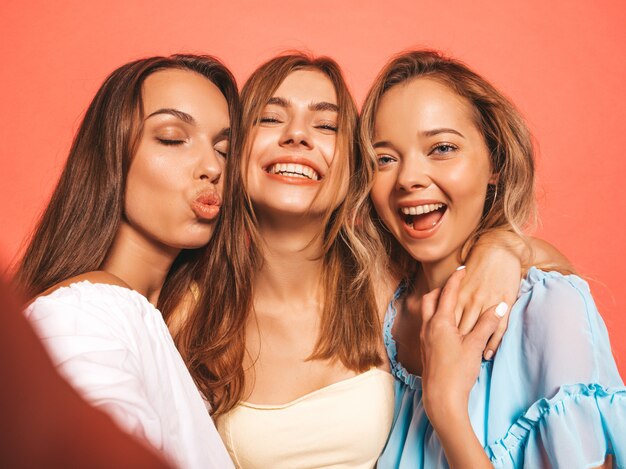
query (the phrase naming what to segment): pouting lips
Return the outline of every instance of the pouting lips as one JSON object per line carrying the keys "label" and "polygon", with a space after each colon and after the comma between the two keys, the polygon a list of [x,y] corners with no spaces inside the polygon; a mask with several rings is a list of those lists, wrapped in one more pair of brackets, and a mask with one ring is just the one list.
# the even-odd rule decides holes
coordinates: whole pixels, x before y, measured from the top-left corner
{"label": "pouting lips", "polygon": [[208,220],[212,220],[218,216],[220,210],[221,200],[218,194],[212,191],[200,193],[191,204],[191,208],[199,219]]}
{"label": "pouting lips", "polygon": [[429,204],[407,207],[402,207],[400,210],[400,214],[405,224],[411,227],[415,230],[426,230],[436,225],[441,219],[441,218],[447,209],[447,205],[440,203]]}
{"label": "pouting lips", "polygon": [[266,171],[271,174],[277,174],[290,177],[304,178],[316,181],[321,179],[320,175],[315,170],[309,166],[295,163],[277,163],[268,167]]}

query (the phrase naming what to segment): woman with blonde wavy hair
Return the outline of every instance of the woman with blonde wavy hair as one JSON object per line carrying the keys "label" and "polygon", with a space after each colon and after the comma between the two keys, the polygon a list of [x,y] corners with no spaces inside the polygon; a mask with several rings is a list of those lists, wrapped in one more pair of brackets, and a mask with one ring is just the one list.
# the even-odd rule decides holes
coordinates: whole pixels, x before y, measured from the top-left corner
{"label": "woman with blonde wavy hair", "polygon": [[[373,166],[362,160],[356,146],[357,110],[337,64],[330,59],[293,54],[273,58],[253,72],[242,90],[242,134],[234,149],[237,160],[230,168],[226,178],[224,214],[216,239],[216,255],[207,266],[204,277],[199,279],[197,301],[177,334],[178,344],[197,383],[210,402],[220,433],[236,465],[245,468],[373,467],[387,438],[393,415],[393,383],[382,341],[382,311],[393,290],[389,273],[381,266],[375,228],[368,218],[356,220],[356,207],[367,198]],[[468,282],[469,298],[476,289],[487,298],[473,306],[479,311],[482,305],[501,300],[503,290],[514,296],[519,282],[519,259],[504,248],[486,247],[488,252],[474,268],[474,282],[481,284],[482,290]],[[492,267],[505,257],[502,267]]]}
{"label": "woman with blonde wavy hair", "polygon": [[[390,304],[385,321],[385,339],[396,387],[396,408],[392,432],[378,464],[378,468],[583,467],[611,467],[611,459],[619,467],[626,465],[626,391],[611,353],[607,332],[586,284],[567,265],[537,266],[528,269],[515,304],[504,302],[486,312],[471,330],[462,332],[453,315],[467,249],[492,230],[509,230],[523,236],[523,230],[535,214],[533,148],[529,132],[516,107],[487,81],[460,62],[431,51],[416,51],[398,55],[380,72],[365,101],[359,135],[364,154],[377,168],[370,197],[388,242],[398,246],[412,263]],[[509,325],[497,354],[492,361],[480,361],[486,341],[509,310]],[[418,341],[403,341],[405,330],[417,331]],[[371,211],[366,203],[360,209]]]}

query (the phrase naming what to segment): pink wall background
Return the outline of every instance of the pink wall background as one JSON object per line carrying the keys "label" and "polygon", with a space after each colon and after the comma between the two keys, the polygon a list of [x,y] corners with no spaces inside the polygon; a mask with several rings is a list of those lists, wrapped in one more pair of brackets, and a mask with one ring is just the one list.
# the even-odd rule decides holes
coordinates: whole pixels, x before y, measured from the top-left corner
{"label": "pink wall background", "polygon": [[356,99],[361,102],[372,79],[391,54],[407,48],[423,46],[440,49],[467,62],[507,93],[524,113],[539,144],[539,196],[542,224],[537,234],[557,245],[587,278],[609,328],[614,350],[622,375],[626,375],[626,272],[624,268],[626,241],[622,220],[626,213],[626,154],[624,141],[626,116],[626,5],[616,0],[596,2],[569,0],[511,2],[450,0],[432,1],[317,0],[223,1],[81,1],[4,0],[0,8],[0,51],[3,58],[0,73],[0,215],[0,264],[13,262],[55,185],[78,123],[94,93],[107,74],[122,63],[142,56],[180,52],[211,53],[224,59],[241,83],[258,64],[283,50],[297,48],[334,57],[342,66]]}

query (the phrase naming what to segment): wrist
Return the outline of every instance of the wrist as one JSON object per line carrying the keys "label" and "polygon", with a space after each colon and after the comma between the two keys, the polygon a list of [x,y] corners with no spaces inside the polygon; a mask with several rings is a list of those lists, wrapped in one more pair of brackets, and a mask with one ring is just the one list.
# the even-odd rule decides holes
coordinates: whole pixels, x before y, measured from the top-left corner
{"label": "wrist", "polygon": [[457,469],[470,469],[489,468],[494,469],[482,445],[478,439],[470,422],[469,417],[450,422],[446,425],[435,429],[438,437],[444,450],[449,467]]}
{"label": "wrist", "polygon": [[468,407],[468,396],[461,393],[444,393],[432,389],[424,391],[422,400],[425,411],[434,428],[439,432],[439,428],[447,426],[453,427],[459,425],[469,422]]}
{"label": "wrist", "polygon": [[467,409],[452,411],[450,408],[450,411],[439,413],[434,422],[430,421],[442,444],[447,445],[450,441],[454,441],[458,437],[459,433],[473,433],[473,428],[472,428]]}

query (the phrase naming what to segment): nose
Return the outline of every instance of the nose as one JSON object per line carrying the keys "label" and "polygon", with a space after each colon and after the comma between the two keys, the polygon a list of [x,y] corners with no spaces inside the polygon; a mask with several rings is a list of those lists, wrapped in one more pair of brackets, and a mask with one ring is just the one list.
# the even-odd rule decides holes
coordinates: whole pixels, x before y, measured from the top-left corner
{"label": "nose", "polygon": [[313,142],[310,135],[308,126],[303,119],[294,118],[285,126],[281,136],[280,145],[281,147],[304,148],[309,150],[313,148]]}
{"label": "nose", "polygon": [[432,182],[429,173],[429,166],[427,161],[426,161],[418,155],[414,155],[403,158],[396,182],[396,186],[398,190],[409,192],[422,188],[428,187]]}
{"label": "nose", "polygon": [[205,180],[214,184],[216,184],[220,181],[225,165],[225,160],[223,156],[219,154],[215,148],[211,145],[206,149],[201,152],[195,171],[195,177],[201,180]]}

